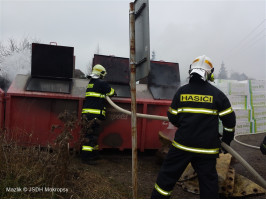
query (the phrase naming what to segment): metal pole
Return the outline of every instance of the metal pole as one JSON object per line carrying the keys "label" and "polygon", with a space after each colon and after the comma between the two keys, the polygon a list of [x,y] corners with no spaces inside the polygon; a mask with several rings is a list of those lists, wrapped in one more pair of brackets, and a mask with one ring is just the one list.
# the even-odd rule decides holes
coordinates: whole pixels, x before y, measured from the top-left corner
{"label": "metal pole", "polygon": [[129,14],[130,22],[130,69],[130,77],[131,97],[131,110],[132,114],[131,119],[131,124],[132,144],[132,187],[133,199],[137,199],[137,130],[136,109],[136,76],[135,55],[135,19],[134,8],[134,4],[132,1],[130,4],[130,10]]}

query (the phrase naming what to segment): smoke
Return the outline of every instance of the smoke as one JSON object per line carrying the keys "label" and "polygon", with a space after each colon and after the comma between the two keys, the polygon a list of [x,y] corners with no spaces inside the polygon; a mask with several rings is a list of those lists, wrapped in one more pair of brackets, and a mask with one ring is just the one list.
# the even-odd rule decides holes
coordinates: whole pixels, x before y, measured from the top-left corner
{"label": "smoke", "polygon": [[4,90],[6,92],[12,82],[15,78],[17,74],[29,74],[31,70],[31,51],[28,47],[28,49],[24,49],[19,51],[15,51],[10,54],[3,57],[2,58],[0,65],[0,88]]}

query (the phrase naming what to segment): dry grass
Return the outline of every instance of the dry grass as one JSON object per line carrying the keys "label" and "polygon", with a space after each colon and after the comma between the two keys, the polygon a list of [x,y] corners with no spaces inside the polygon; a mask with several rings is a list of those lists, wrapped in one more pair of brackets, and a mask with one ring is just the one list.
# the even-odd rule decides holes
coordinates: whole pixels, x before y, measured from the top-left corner
{"label": "dry grass", "polygon": [[[69,142],[72,138],[72,130],[75,128],[77,119],[68,113],[62,113],[58,118],[64,123],[64,127],[55,127],[61,129],[61,134],[58,136],[52,149],[48,148],[42,149],[30,146],[25,147],[17,145],[15,141],[8,141],[6,135],[6,131],[2,130],[0,136],[0,198],[98,198],[96,199],[105,198],[111,199],[116,198],[130,198],[130,197],[121,184],[112,182],[107,178],[101,175],[100,169],[98,171],[89,166],[82,164],[78,158],[78,154],[69,152],[68,145]],[[57,190],[52,192],[51,189]],[[26,187],[27,191],[23,191]]]}

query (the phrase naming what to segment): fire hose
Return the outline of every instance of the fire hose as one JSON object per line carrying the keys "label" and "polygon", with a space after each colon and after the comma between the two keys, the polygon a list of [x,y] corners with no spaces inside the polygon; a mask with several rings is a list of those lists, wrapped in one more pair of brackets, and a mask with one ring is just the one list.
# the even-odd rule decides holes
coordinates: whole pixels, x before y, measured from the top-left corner
{"label": "fire hose", "polygon": [[[260,149],[260,147],[259,146],[255,146],[247,144],[243,142],[241,142],[235,137],[247,135],[248,134],[239,134],[235,136],[234,137],[234,141],[235,141],[240,144],[245,146],[248,147],[255,149]],[[261,134],[264,132],[260,133],[255,133],[257,134]]]}
{"label": "fire hose", "polygon": [[[229,146],[223,142],[222,141],[221,146],[234,157],[253,175],[261,185],[263,187],[266,189],[266,182],[250,164],[246,161],[234,150]],[[162,116],[152,115],[137,113],[136,116],[140,118],[154,119],[156,120],[169,121],[168,117]],[[120,107],[115,104],[110,98],[111,97],[106,96],[106,100],[107,100],[109,104],[117,110],[128,115],[131,115],[131,112]]]}

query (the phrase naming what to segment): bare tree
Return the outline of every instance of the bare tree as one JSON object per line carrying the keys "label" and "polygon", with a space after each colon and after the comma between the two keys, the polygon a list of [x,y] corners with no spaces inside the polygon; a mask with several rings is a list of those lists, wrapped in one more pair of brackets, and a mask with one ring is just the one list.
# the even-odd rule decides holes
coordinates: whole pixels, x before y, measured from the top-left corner
{"label": "bare tree", "polygon": [[3,45],[2,41],[1,43],[0,41],[0,63],[4,61],[2,60],[6,57],[11,55],[15,52],[19,52],[26,49],[31,49],[31,44],[34,42],[38,43],[40,41],[36,39],[34,39],[24,38],[22,41],[18,42],[14,39],[13,38],[9,38],[7,42],[7,45]]}
{"label": "bare tree", "polygon": [[12,80],[13,79],[8,76],[8,70],[11,69],[6,67],[8,66],[3,66],[3,62],[11,56],[16,53],[19,53],[25,50],[31,50],[31,46],[32,42],[39,42],[38,40],[34,39],[30,40],[29,38],[25,38],[19,42],[12,38],[9,39],[7,41],[5,46],[2,41],[1,43],[0,41],[0,88],[4,89],[6,91],[10,84]]}

